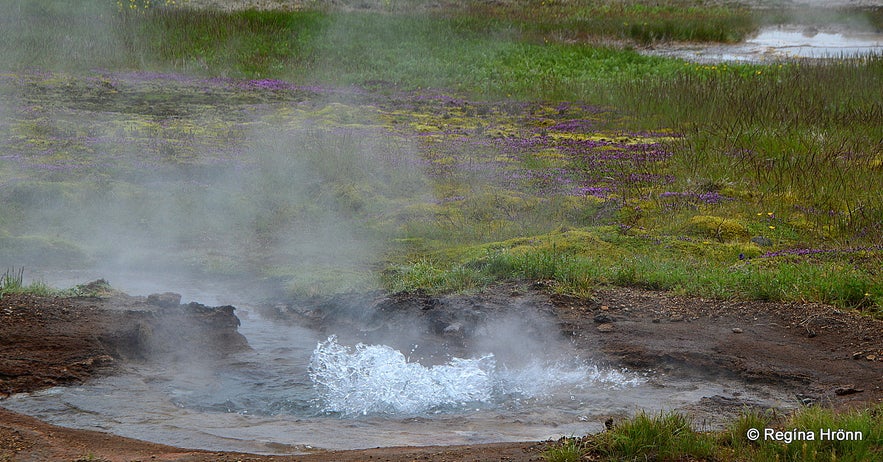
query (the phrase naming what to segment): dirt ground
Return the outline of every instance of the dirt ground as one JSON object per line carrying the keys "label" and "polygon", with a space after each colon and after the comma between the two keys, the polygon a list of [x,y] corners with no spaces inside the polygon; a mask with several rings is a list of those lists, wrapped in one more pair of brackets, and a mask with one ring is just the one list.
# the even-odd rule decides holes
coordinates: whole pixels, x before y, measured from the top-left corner
{"label": "dirt ground", "polygon": [[[383,313],[383,321],[393,330],[397,318],[419,312],[431,319],[430,329],[451,333],[451,326],[469,326],[458,313],[501,310],[527,306],[556,319],[563,335],[571,338],[580,350],[601,352],[621,365],[637,368],[695,370],[775,387],[793,395],[796,401],[840,407],[862,406],[883,401],[883,321],[818,304],[702,300],[634,289],[606,288],[588,300],[549,294],[542,283],[498,285],[479,294],[433,297],[421,293],[375,298],[375,313]],[[0,390],[4,395],[81,382],[98,375],[111,374],[127,361],[140,361],[147,354],[171,357],[176,353],[162,349],[168,336],[191,338],[195,349],[223,354],[248,347],[235,330],[238,322],[231,307],[210,308],[197,304],[181,305],[169,294],[149,299],[119,295],[106,298],[53,298],[8,295],[0,299]],[[292,456],[264,456],[186,450],[94,432],[61,428],[3,409],[0,399],[0,461],[91,460],[267,461],[368,460],[391,461],[433,460],[520,461],[541,460],[540,453],[547,443],[537,442],[444,447],[382,448]],[[316,300],[275,306],[278,313],[321,326],[344,322],[346,299]],[[711,413],[737,412],[744,403],[729,403],[709,398],[697,404],[697,411]],[[356,302],[361,296],[350,296],[350,302]],[[373,332],[384,329],[375,325]]]}

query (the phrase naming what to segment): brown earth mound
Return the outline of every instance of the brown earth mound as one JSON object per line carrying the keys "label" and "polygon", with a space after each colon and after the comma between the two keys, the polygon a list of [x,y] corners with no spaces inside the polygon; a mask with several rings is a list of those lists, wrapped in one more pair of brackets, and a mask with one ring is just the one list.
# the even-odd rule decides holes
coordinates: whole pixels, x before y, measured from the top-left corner
{"label": "brown earth mound", "polygon": [[246,339],[236,331],[239,323],[231,306],[209,307],[196,303],[180,304],[180,296],[173,294],[156,294],[146,298],[115,294],[109,297],[58,298],[27,295],[5,295],[0,301],[0,396],[12,393],[32,391],[53,386],[80,383],[94,375],[112,372],[119,362],[147,359],[171,359],[184,353],[213,356],[219,356],[248,347]]}

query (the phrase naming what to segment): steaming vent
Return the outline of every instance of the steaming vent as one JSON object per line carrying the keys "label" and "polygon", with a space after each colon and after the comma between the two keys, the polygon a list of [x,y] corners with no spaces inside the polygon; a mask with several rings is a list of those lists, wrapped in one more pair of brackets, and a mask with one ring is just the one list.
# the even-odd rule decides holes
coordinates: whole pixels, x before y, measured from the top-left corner
{"label": "steaming vent", "polygon": [[453,358],[446,363],[427,367],[406,357],[402,352],[385,345],[367,345],[360,343],[353,347],[340,345],[334,335],[317,344],[310,361],[310,377],[319,396],[320,404],[325,412],[338,413],[344,416],[367,415],[413,415],[518,402],[523,399],[543,398],[589,387],[619,388],[636,386],[644,382],[642,378],[614,370],[606,370],[584,363],[566,365],[559,363],[545,364],[538,359],[518,368],[510,368],[498,363],[493,353],[467,359]]}

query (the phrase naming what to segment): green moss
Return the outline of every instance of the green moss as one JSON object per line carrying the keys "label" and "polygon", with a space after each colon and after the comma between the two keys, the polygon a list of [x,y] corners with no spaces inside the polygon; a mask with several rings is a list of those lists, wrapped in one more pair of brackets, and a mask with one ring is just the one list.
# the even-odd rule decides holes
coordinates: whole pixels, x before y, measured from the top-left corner
{"label": "green moss", "polygon": [[749,237],[747,228],[738,221],[734,219],[703,215],[691,217],[685,231],[691,234],[717,240],[721,242],[746,240]]}

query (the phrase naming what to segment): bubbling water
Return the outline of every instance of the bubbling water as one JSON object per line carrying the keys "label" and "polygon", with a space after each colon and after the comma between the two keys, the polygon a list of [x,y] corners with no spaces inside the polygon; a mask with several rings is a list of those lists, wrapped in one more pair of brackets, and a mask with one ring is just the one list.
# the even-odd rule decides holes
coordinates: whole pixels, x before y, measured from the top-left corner
{"label": "bubbling water", "polygon": [[467,359],[453,357],[447,363],[428,367],[407,358],[403,353],[388,346],[358,344],[354,347],[341,346],[334,335],[317,344],[310,361],[310,377],[317,391],[324,411],[345,416],[377,414],[382,415],[410,415],[441,412],[450,409],[463,409],[509,401],[534,398],[553,394],[557,391],[579,389],[588,386],[605,386],[610,388],[640,385],[644,379],[620,371],[606,370],[585,364],[567,367],[559,363],[544,364],[537,360],[523,366],[511,368],[498,364],[493,353]]}

